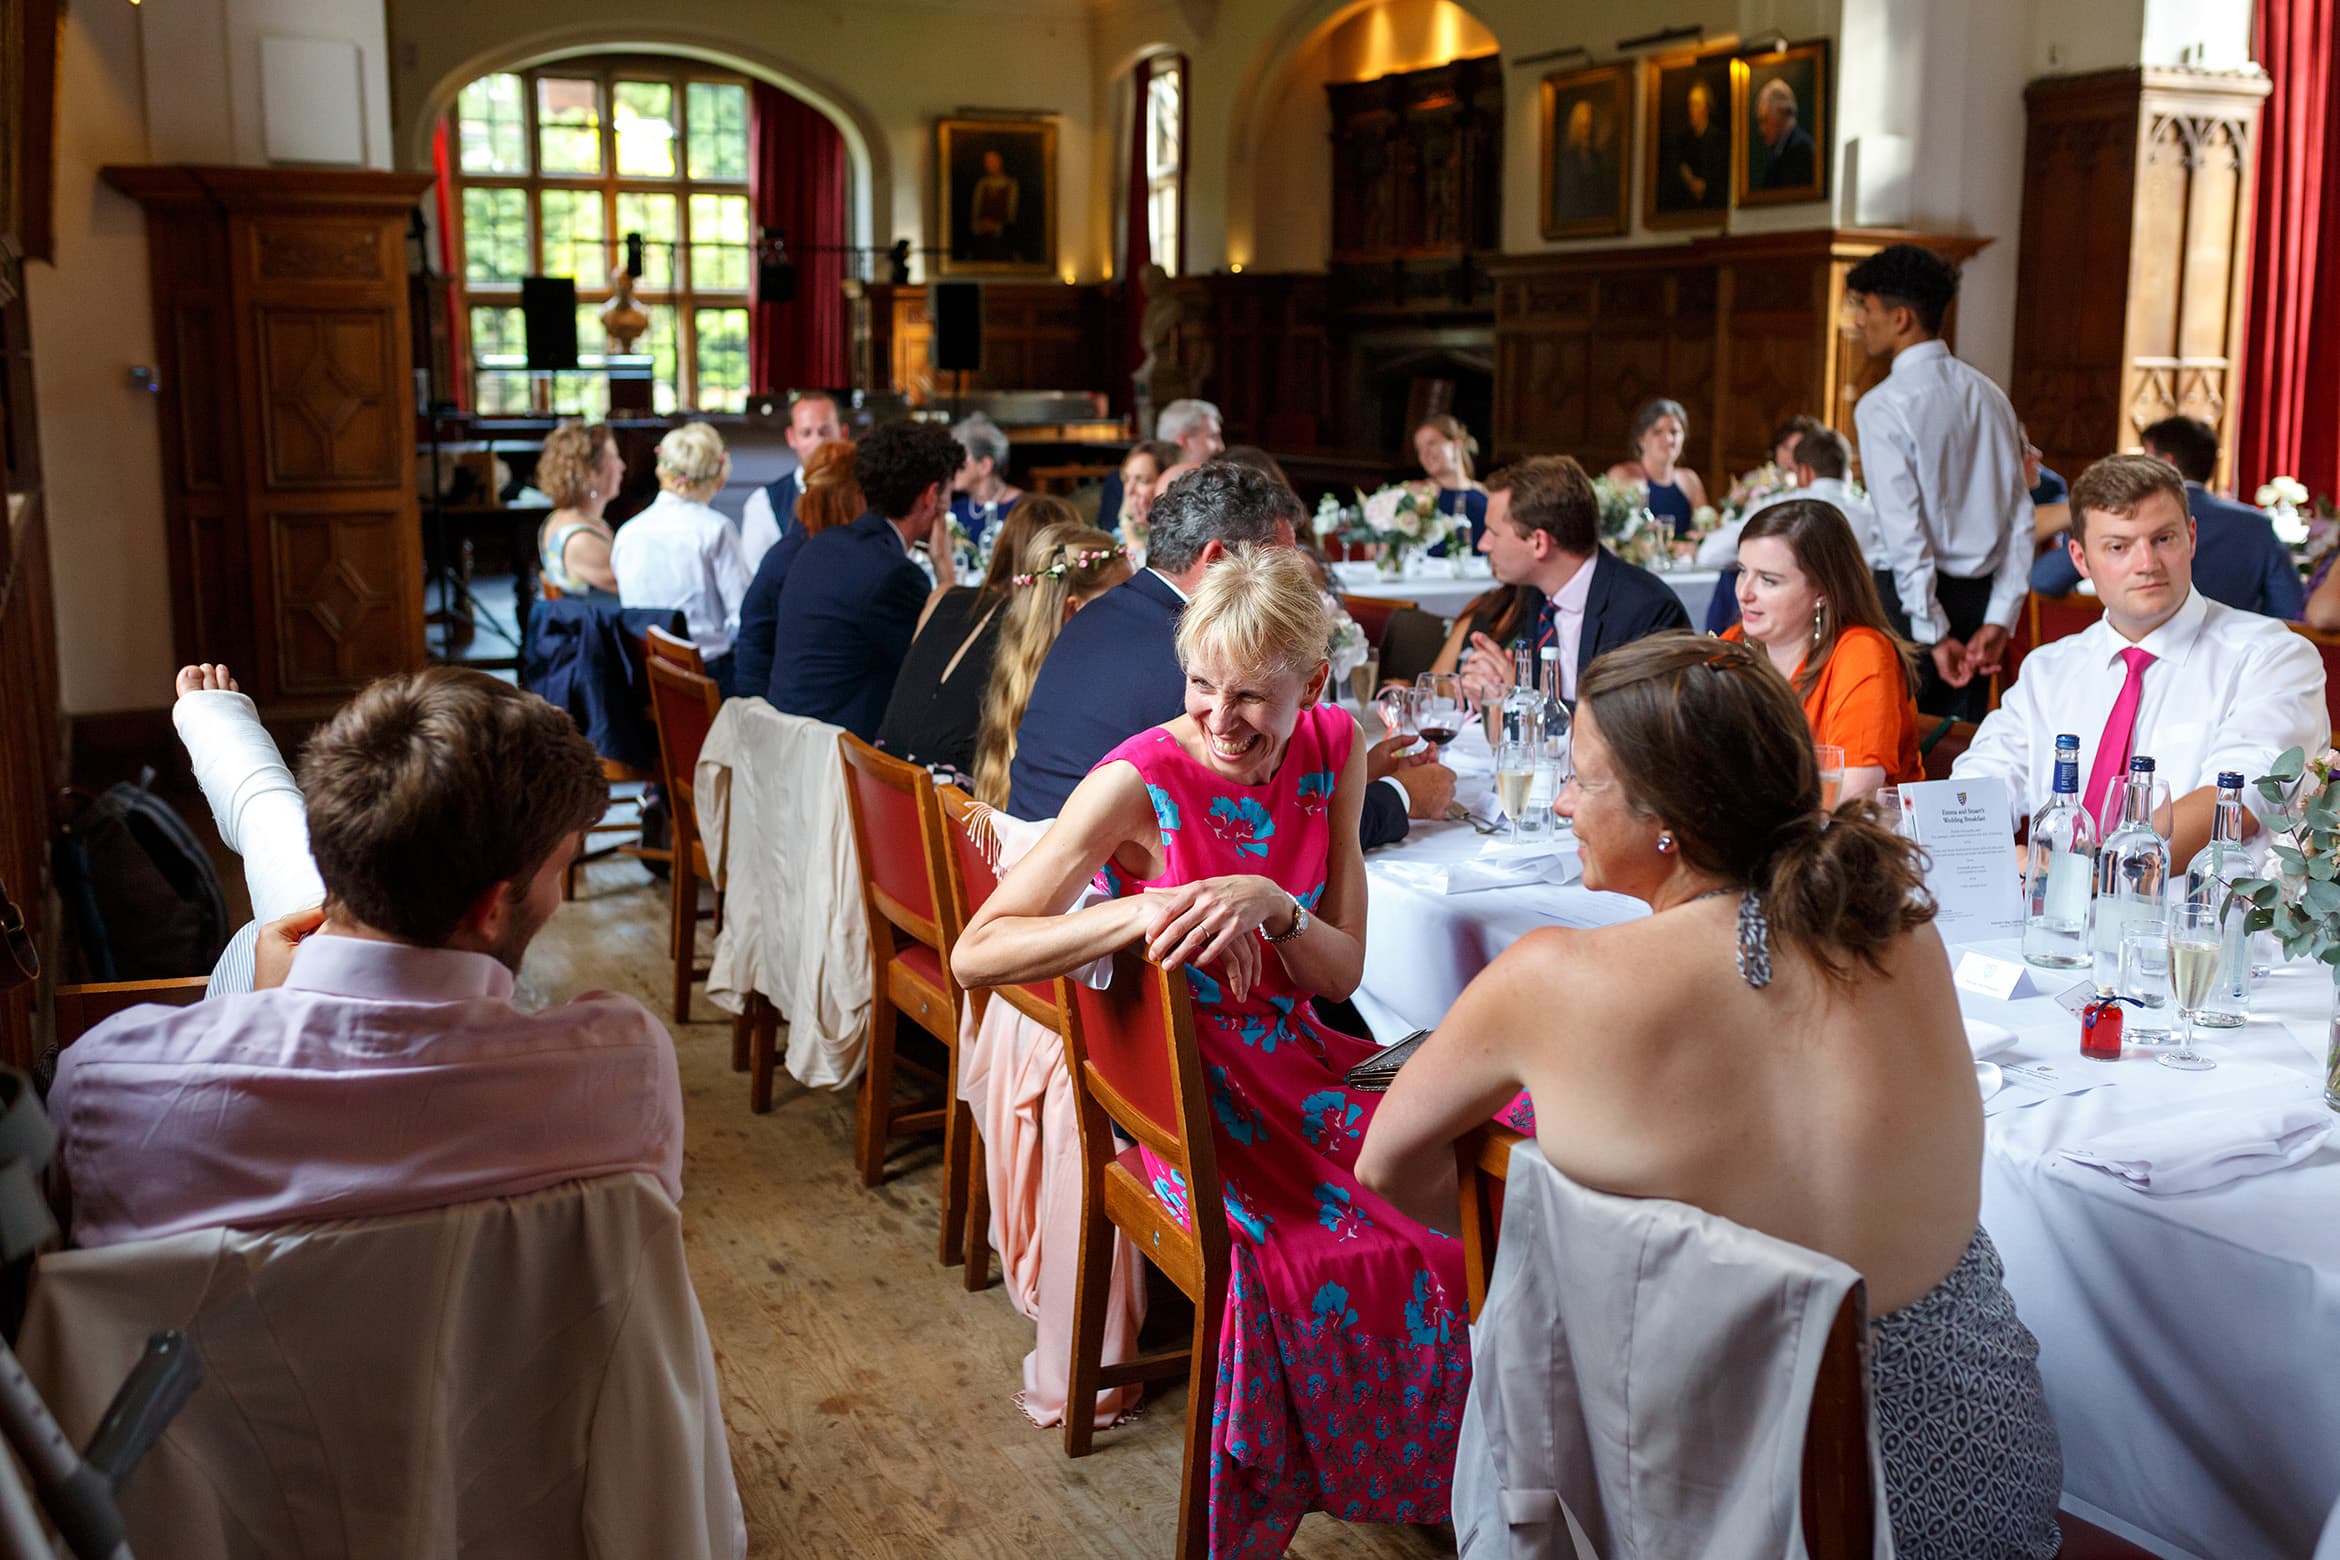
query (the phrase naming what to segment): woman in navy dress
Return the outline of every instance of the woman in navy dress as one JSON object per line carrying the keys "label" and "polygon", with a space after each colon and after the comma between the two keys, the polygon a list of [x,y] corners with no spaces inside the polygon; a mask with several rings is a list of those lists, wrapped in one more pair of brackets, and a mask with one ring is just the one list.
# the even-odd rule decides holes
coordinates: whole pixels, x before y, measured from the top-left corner
{"label": "woman in navy dress", "polygon": [[1693,535],[1693,513],[1710,502],[1698,474],[1678,464],[1686,444],[1688,427],[1686,410],[1676,401],[1656,397],[1644,403],[1635,416],[1629,439],[1636,457],[1612,466],[1606,475],[1614,481],[1640,481],[1647,485],[1649,511],[1670,523],[1677,539]]}
{"label": "woman in navy dress", "polygon": [[964,461],[952,484],[951,512],[971,542],[980,542],[985,531],[1026,495],[1007,481],[1004,474],[1011,448],[1009,438],[988,416],[976,412],[953,426],[952,433],[964,450]]}
{"label": "woman in navy dress", "polygon": [[[1474,549],[1484,530],[1488,499],[1486,489],[1473,476],[1473,464],[1479,445],[1459,419],[1443,414],[1427,418],[1412,432],[1414,451],[1428,479],[1427,486],[1435,491],[1437,512],[1467,518],[1469,529],[1468,547]],[[1444,544],[1433,553],[1450,551]]]}

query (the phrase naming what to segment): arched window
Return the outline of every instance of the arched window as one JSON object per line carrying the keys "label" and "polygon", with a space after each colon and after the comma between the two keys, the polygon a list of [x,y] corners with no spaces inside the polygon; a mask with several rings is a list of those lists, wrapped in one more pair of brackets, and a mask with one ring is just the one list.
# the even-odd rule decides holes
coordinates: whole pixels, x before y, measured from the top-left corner
{"label": "arched window", "polygon": [[1151,259],[1173,276],[1181,272],[1185,120],[1184,115],[1185,59],[1179,54],[1158,54],[1146,61],[1144,102],[1140,105],[1146,187],[1144,196]]}
{"label": "arched window", "polygon": [[[599,319],[629,231],[644,237],[644,271],[635,288],[651,326],[635,347],[652,355],[656,410],[740,411],[748,385],[748,323],[754,260],[748,191],[749,93],[745,79],[677,58],[583,58],[481,77],[462,89],[452,114],[455,251],[469,337],[474,407],[483,414],[545,412],[597,416],[606,412],[605,333]],[[528,274],[573,278],[578,289],[579,371],[532,377],[526,370],[519,283]]]}

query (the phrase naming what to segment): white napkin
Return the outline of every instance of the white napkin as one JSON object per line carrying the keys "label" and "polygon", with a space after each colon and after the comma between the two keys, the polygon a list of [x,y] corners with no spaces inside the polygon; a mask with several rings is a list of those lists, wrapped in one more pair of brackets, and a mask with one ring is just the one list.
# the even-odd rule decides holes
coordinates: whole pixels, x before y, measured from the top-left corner
{"label": "white napkin", "polygon": [[1966,1018],[1964,1024],[1972,1055],[1978,1062],[2016,1045],[2019,1037],[2011,1030],[2003,1026],[1974,1018]]}
{"label": "white napkin", "polygon": [[2002,1070],[1996,1063],[1978,1061],[1973,1064],[1981,1098],[1987,1101],[1997,1094],[2004,1085],[2004,1076]]}
{"label": "white napkin", "polygon": [[2115,1174],[2134,1189],[2154,1195],[2172,1195],[2206,1189],[2294,1164],[2316,1152],[2333,1129],[2333,1113],[2315,1098],[2248,1108],[2209,1106],[2107,1134],[2081,1147],[2060,1150],[2070,1160]]}
{"label": "white napkin", "polygon": [[1577,881],[1583,871],[1580,856],[1574,849],[1556,850],[1545,840],[1517,843],[1507,840],[1489,840],[1476,857],[1445,863],[1390,861],[1381,869],[1394,879],[1436,894],[1454,894],[1545,883],[1564,885]]}

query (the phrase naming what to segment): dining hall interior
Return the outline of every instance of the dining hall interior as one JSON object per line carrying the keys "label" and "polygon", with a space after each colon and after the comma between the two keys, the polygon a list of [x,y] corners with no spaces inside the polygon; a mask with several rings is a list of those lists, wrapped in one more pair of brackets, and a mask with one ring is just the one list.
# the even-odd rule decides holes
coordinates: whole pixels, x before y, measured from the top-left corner
{"label": "dining hall interior", "polygon": [[0,11],[0,459],[0,1532],[19,1555],[1846,1556],[2340,1560],[2340,987],[2340,510],[2340,5],[2334,0],[735,0],[20,0]]}

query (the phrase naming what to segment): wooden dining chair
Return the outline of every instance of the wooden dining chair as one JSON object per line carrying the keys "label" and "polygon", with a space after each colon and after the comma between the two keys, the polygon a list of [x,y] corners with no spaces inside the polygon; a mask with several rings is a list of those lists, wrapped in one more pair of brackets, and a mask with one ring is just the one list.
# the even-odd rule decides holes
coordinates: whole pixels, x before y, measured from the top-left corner
{"label": "wooden dining chair", "polygon": [[56,986],[53,992],[54,1041],[61,1051],[102,1022],[133,1007],[144,1005],[188,1006],[202,1001],[209,990],[206,976]]}
{"label": "wooden dining chair", "polygon": [[[1134,945],[1114,957],[1111,984],[1102,991],[1063,976],[1056,981],[1081,1138],[1082,1216],[1065,1431],[1068,1457],[1090,1452],[1097,1394],[1104,1389],[1185,1375],[1188,1389],[1175,1555],[1198,1560],[1207,1554],[1209,1453],[1230,1255],[1230,1237],[1186,978],[1143,959]],[[1116,1229],[1129,1235],[1137,1250],[1191,1299],[1195,1317],[1189,1349],[1150,1352],[1112,1366],[1101,1362]],[[1182,1183],[1190,1226],[1182,1225],[1159,1195],[1139,1153],[1142,1144]],[[1116,1127],[1132,1141],[1126,1149],[1114,1136]]]}
{"label": "wooden dining chair", "polygon": [[703,676],[705,670],[703,656],[695,642],[654,625],[645,631],[644,642],[651,661],[661,661]]}
{"label": "wooden dining chair", "polygon": [[1343,594],[1338,598],[1342,608],[1359,626],[1376,655],[1380,653],[1391,619],[1399,611],[1420,611],[1418,602],[1367,596]]}
{"label": "wooden dining chair", "polygon": [[[991,812],[960,789],[952,785],[936,791],[945,824],[949,901],[945,925],[945,961],[977,911],[997,887],[998,878],[985,815]],[[973,1122],[972,1113],[962,1100],[958,1108],[969,1111],[963,1140],[967,1145],[969,1185],[967,1287],[974,1291],[988,1283],[988,1196],[984,1165],[985,1145]],[[991,1000],[1005,1001],[1023,1016],[1059,1035],[1064,1023],[1053,981],[999,988],[976,988],[965,993],[973,1009],[973,1023],[979,1027]]]}
{"label": "wooden dining chair", "polygon": [[700,911],[699,884],[714,877],[697,825],[694,800],[695,768],[702,745],[721,707],[721,696],[713,680],[670,659],[653,655],[647,666],[660,753],[660,779],[671,813],[672,847],[670,886],[673,1011],[676,1022],[690,1022],[690,986],[708,973],[695,963],[697,922],[711,912],[720,930],[722,899],[718,892],[712,912]]}
{"label": "wooden dining chair", "polygon": [[1450,629],[1445,618],[1418,608],[1398,610],[1391,615],[1380,645],[1382,679],[1385,685],[1391,682],[1410,684],[1421,673],[1430,670],[1441,651]]}
{"label": "wooden dining chair", "polygon": [[[866,1187],[883,1181],[887,1148],[893,1138],[943,1130],[944,1174],[940,1260],[949,1266],[965,1259],[970,1158],[964,1138],[973,1120],[957,1099],[960,991],[949,972],[944,932],[949,894],[942,816],[933,780],[925,770],[889,756],[847,732],[839,740],[871,949],[871,1016],[869,1053],[862,1080],[856,1131],[856,1158]],[[924,1072],[897,1051],[898,1021],[904,1015],[937,1040],[944,1052],[939,1105],[898,1104],[893,1097],[896,1070]]]}
{"label": "wooden dining chair", "polygon": [[1971,744],[1979,728],[1977,723],[1944,716],[1921,740],[1920,749],[1925,778],[1929,780],[1947,779],[1956,760]]}

